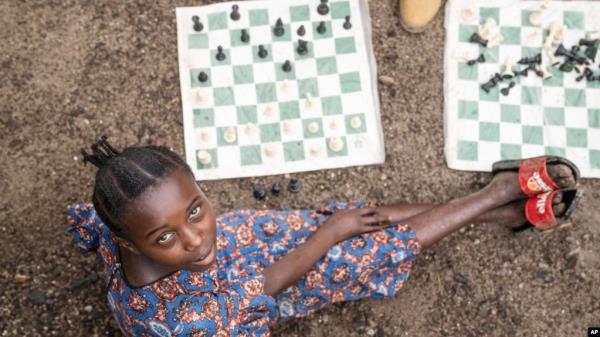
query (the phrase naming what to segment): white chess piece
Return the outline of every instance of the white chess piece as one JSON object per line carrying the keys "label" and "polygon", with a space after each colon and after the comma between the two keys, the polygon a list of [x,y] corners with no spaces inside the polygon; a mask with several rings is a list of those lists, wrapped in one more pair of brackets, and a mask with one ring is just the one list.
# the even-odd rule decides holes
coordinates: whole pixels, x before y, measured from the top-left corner
{"label": "white chess piece", "polygon": [[206,131],[201,131],[200,135],[200,139],[205,142],[208,141],[210,136],[208,132]]}
{"label": "white chess piece", "polygon": [[231,127],[230,127],[226,129],[223,135],[225,142],[230,143],[235,143],[237,139],[236,131],[235,128]]}
{"label": "white chess piece", "polygon": [[272,144],[266,144],[264,148],[264,152],[266,156],[271,158],[275,157],[276,153],[276,150],[274,145]]}
{"label": "white chess piece", "polygon": [[333,138],[331,138],[328,143],[329,148],[334,152],[339,152],[343,150],[344,146],[344,142],[341,138],[335,137]]}
{"label": "white chess piece", "polygon": [[212,156],[211,155],[208,151],[204,150],[198,151],[197,158],[200,163],[204,165],[208,165],[210,164],[212,160]]}
{"label": "white chess piece", "polygon": [[309,93],[311,92],[307,92],[306,95],[305,104],[305,108],[309,110],[311,110],[313,107],[313,99],[311,94]]}
{"label": "white chess piece", "polygon": [[281,83],[280,87],[283,92],[288,92],[289,88],[289,81],[288,79],[284,79]]}
{"label": "white chess piece", "polygon": [[204,97],[201,91],[197,89],[195,97],[197,103],[199,104],[203,103],[204,99]]}
{"label": "white chess piece", "polygon": [[493,28],[497,25],[495,20],[492,18],[487,18],[478,33],[483,38],[488,40],[492,37],[493,33]]}
{"label": "white chess piece", "polygon": [[470,57],[469,52],[465,50],[461,51],[455,51],[453,54],[453,59],[460,61],[466,62],[470,60],[476,58],[474,57]]}
{"label": "white chess piece", "polygon": [[267,104],[264,109],[263,112],[264,116],[269,117],[273,117],[274,113],[274,109],[272,105],[271,104]]}
{"label": "white chess piece", "polygon": [[600,39],[600,31],[596,32],[590,33],[587,34],[587,40],[595,40]]}
{"label": "white chess piece", "polygon": [[488,41],[488,43],[487,48],[492,48],[498,46],[500,46],[504,40],[504,39],[503,35],[499,34],[495,35]]}
{"label": "white chess piece", "polygon": [[310,133],[314,134],[318,133],[320,128],[318,123],[315,121],[311,121],[313,122],[308,123],[307,127],[307,131]]}
{"label": "white chess piece", "polygon": [[461,10],[460,14],[463,21],[465,23],[472,21],[475,17],[476,12],[477,8],[475,4],[476,3],[470,3],[470,4]]}
{"label": "white chess piece", "polygon": [[257,126],[255,124],[251,123],[247,123],[244,127],[244,131],[246,135],[251,136],[255,135],[257,130]]}
{"label": "white chess piece", "polygon": [[361,128],[362,124],[362,121],[360,117],[359,116],[355,116],[351,119],[350,124],[350,125],[353,129],[357,129]]}
{"label": "white chess piece", "polygon": [[284,134],[288,135],[292,133],[293,129],[291,123],[287,121],[283,121],[282,124],[282,129],[284,133]]}
{"label": "white chess piece", "polygon": [[331,120],[329,124],[329,128],[332,130],[336,130],[338,128],[338,124],[337,120],[333,119],[335,120]]}
{"label": "white chess piece", "polygon": [[321,147],[317,144],[312,144],[309,149],[310,154],[314,157],[318,157],[320,155],[321,151]]}
{"label": "white chess piece", "polygon": [[554,51],[551,45],[549,46],[544,45],[543,49],[547,57],[548,61],[548,63],[552,66],[556,66],[560,64],[560,60],[555,56]]}
{"label": "white chess piece", "polygon": [[504,70],[502,74],[502,77],[508,78],[512,78],[515,75],[513,70],[514,62],[510,56],[506,58],[503,67],[504,65]]}
{"label": "white chess piece", "polygon": [[530,14],[529,19],[530,23],[535,26],[540,26],[544,15],[549,5],[550,1],[551,0],[544,0],[537,10],[534,11]]}
{"label": "white chess piece", "polygon": [[548,71],[547,66],[543,65],[537,65],[538,69],[542,72],[542,79],[545,80],[546,80],[552,77],[553,75]]}

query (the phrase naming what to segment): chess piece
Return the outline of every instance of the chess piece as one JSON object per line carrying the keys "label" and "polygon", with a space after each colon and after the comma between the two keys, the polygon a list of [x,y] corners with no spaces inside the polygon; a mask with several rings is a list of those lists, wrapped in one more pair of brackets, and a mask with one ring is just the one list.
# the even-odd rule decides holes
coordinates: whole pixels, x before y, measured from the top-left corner
{"label": "chess piece", "polygon": [[275,26],[273,29],[273,33],[276,37],[280,37],[284,35],[285,31],[282,20],[281,18],[278,18]]}
{"label": "chess piece", "polygon": [[526,67],[520,71],[518,71],[515,75],[517,76],[526,77],[528,76],[528,72],[530,68],[528,67]]}
{"label": "chess piece", "polygon": [[197,77],[199,82],[204,83],[208,80],[208,75],[204,72],[200,72]]}
{"label": "chess piece", "polygon": [[291,64],[289,60],[286,60],[282,66],[282,70],[287,73],[288,71],[289,73],[292,69]]}
{"label": "chess piece", "polygon": [[323,34],[326,33],[327,30],[326,25],[324,21],[321,21],[317,27],[317,29],[316,29],[319,34]]}
{"label": "chess piece", "polygon": [[304,36],[306,33],[306,31],[304,25],[301,25],[297,30],[297,34],[300,36]]}
{"label": "chess piece", "polygon": [[226,143],[232,144],[236,142],[237,138],[236,130],[234,127],[230,127],[226,129],[223,134],[223,138]]}
{"label": "chess piece", "polygon": [[199,32],[201,32],[202,31],[204,27],[202,23],[201,24],[200,19],[199,17],[195,15],[196,16],[192,16],[193,26],[194,31]]}
{"label": "chess piece", "polygon": [[563,44],[560,44],[555,52],[555,56],[563,56],[567,58],[567,60],[572,60],[579,64],[587,64],[587,62],[585,58],[573,53],[569,50],[566,49]]}
{"label": "chess piece", "polygon": [[513,81],[511,81],[507,87],[501,89],[500,92],[505,96],[507,96],[512,88],[515,87],[516,83]]}
{"label": "chess piece", "polygon": [[505,79],[509,79],[515,76],[515,74],[513,71],[513,63],[512,58],[508,57],[507,57],[504,64],[504,70],[502,74],[502,77]]}
{"label": "chess piece", "polygon": [[343,28],[347,30],[351,29],[352,27],[352,25],[350,21],[351,17],[348,15],[349,16],[345,16],[345,21],[343,25]]}
{"label": "chess piece", "polygon": [[217,49],[216,59],[219,61],[224,61],[226,58],[226,56],[224,52],[223,53],[223,48],[222,46],[218,46]]}
{"label": "chess piece", "polygon": [[586,67],[580,76],[576,77],[576,81],[579,82],[584,78],[585,78],[589,81],[593,79],[593,71],[588,67]]}
{"label": "chess piece", "polygon": [[253,195],[255,199],[259,200],[263,200],[266,198],[267,194],[267,192],[263,185],[257,184],[255,184],[253,190]]}
{"label": "chess piece", "polygon": [[307,127],[307,131],[312,134],[315,134],[319,132],[320,127],[318,123],[314,121],[308,123]]}
{"label": "chess piece", "polygon": [[241,36],[240,38],[243,43],[248,43],[250,40],[250,35],[248,33],[247,29],[242,29],[241,32]]}
{"label": "chess piece", "polygon": [[329,149],[334,152],[339,152],[343,150],[344,146],[345,145],[343,140],[342,139],[337,137],[334,137],[330,139],[328,143]]}
{"label": "chess piece", "polygon": [[483,63],[485,62],[485,58],[483,54],[480,54],[478,58],[476,59],[470,60],[466,63],[470,66],[475,65],[477,63]]}
{"label": "chess piece", "polygon": [[300,181],[296,178],[291,178],[288,185],[288,190],[293,193],[297,193],[300,192],[301,188],[301,186]]}
{"label": "chess piece", "polygon": [[327,4],[328,0],[320,0],[321,3],[319,4],[317,8],[317,12],[321,15],[327,15],[329,12],[329,7]]}
{"label": "chess piece", "polygon": [[210,164],[212,160],[212,156],[211,155],[208,151],[204,150],[198,151],[197,158],[200,163],[204,165],[208,165]]}
{"label": "chess piece", "polygon": [[473,33],[470,38],[469,41],[473,43],[477,43],[484,47],[487,47],[488,41],[482,37],[477,33]]}
{"label": "chess piece", "polygon": [[354,116],[350,121],[350,125],[353,129],[357,129],[361,128],[362,124],[362,121],[360,117],[356,116]]}
{"label": "chess piece", "polygon": [[308,50],[308,42],[304,40],[300,39],[299,38],[298,43],[297,51],[299,55],[303,55],[307,54]]}
{"label": "chess piece", "polygon": [[493,35],[493,31],[497,26],[496,22],[493,18],[489,17],[485,20],[485,21],[478,33],[480,37],[484,38],[489,40],[492,36]]}
{"label": "chess piece", "polygon": [[562,72],[571,72],[574,68],[574,67],[573,63],[569,60],[566,60],[559,68],[559,70]]}
{"label": "chess piece", "polygon": [[538,68],[541,76],[543,80],[546,80],[554,76],[550,73],[545,65],[538,65]]}
{"label": "chess piece", "polygon": [[230,18],[235,21],[238,21],[240,19],[239,6],[237,5],[232,5],[232,11],[230,15]]}
{"label": "chess piece", "polygon": [[262,59],[266,58],[268,56],[268,52],[263,45],[259,45],[258,50],[258,56]]}
{"label": "chess piece", "polygon": [[272,185],[271,191],[274,196],[279,196],[283,192],[283,188],[281,184],[282,183],[277,182]]}
{"label": "chess piece", "polygon": [[485,83],[481,85],[481,88],[487,93],[489,93],[491,89],[497,85],[498,83],[502,81],[502,77],[499,73],[495,73],[488,82]]}
{"label": "chess piece", "polygon": [[525,57],[520,59],[517,63],[522,65],[537,64],[541,64],[542,60],[541,53],[539,53],[533,57]]}

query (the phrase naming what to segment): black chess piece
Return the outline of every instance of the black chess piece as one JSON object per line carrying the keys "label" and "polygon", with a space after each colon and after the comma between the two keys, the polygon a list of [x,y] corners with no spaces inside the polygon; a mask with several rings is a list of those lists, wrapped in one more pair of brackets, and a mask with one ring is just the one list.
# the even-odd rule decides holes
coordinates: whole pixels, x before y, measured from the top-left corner
{"label": "black chess piece", "polygon": [[574,64],[573,66],[572,60],[571,62],[569,58],[568,60],[563,63],[559,68],[560,71],[563,72],[571,72],[574,68]]}
{"label": "black chess piece", "polygon": [[204,72],[200,72],[197,77],[199,82],[203,83],[207,81],[208,79],[208,75]]}
{"label": "black chess piece", "polygon": [[317,29],[316,29],[319,34],[323,34],[326,33],[327,30],[326,25],[324,21],[321,21],[317,27]]}
{"label": "black chess piece", "polygon": [[347,30],[351,29],[352,27],[352,25],[350,21],[351,17],[348,15],[349,16],[345,16],[345,21],[343,25],[343,28]]}
{"label": "black chess piece", "polygon": [[[584,53],[586,57],[594,63],[598,52],[598,48],[594,45],[586,47],[586,49]],[[598,43],[599,44],[600,46],[600,43]]]}
{"label": "black chess piece", "polygon": [[317,10],[317,12],[321,15],[327,15],[329,12],[329,7],[327,4],[328,0],[319,0],[322,2],[318,5]]}
{"label": "black chess piece", "polygon": [[259,45],[258,48],[258,56],[262,59],[266,58],[268,56],[268,52],[263,45]]}
{"label": "black chess piece", "polygon": [[247,29],[242,29],[241,32],[241,36],[240,38],[243,43],[248,43],[250,40],[250,35],[248,33]]}
{"label": "black chess piece", "polygon": [[576,77],[576,81],[579,82],[584,78],[589,81],[592,79],[593,79],[593,71],[588,67],[586,67],[583,72],[580,76]]}
{"label": "black chess piece", "polygon": [[281,183],[277,182],[272,185],[271,191],[274,196],[278,196],[282,194],[283,190]]}
{"label": "black chess piece", "polygon": [[477,33],[473,33],[470,38],[469,41],[473,43],[477,43],[485,47],[487,47],[488,41],[482,37]]}
{"label": "black chess piece", "polygon": [[192,16],[193,26],[194,31],[199,32],[201,32],[202,31],[204,27],[202,23],[201,24],[200,19],[199,17],[195,15],[196,16]]}
{"label": "black chess piece", "polygon": [[466,63],[471,66],[476,64],[477,63],[484,63],[485,61],[485,56],[482,54],[480,54],[478,58],[471,60],[470,60]]}
{"label": "black chess piece", "polygon": [[579,45],[584,45],[582,46],[590,47],[594,45],[595,41],[596,40],[592,40],[580,39],[579,41]]}
{"label": "black chess piece", "polygon": [[301,25],[297,30],[297,34],[300,36],[304,36],[306,32],[304,25]]}
{"label": "black chess piece", "polygon": [[301,55],[305,55],[308,51],[308,42],[304,40],[300,39],[298,41],[297,53]]}
{"label": "black chess piece", "polygon": [[[580,56],[575,53],[573,53],[569,50],[566,49],[563,44],[560,44],[555,52],[555,56],[563,56],[567,58],[567,62],[571,60],[579,64],[588,64],[588,62],[585,57]],[[572,62],[568,62],[571,63],[572,65]]]}
{"label": "black chess piece", "polygon": [[300,181],[296,178],[291,178],[288,185],[288,190],[293,193],[297,193],[300,192],[301,188],[301,186]]}
{"label": "black chess piece", "polygon": [[539,77],[543,78],[544,74],[540,68],[538,67],[536,67],[535,63],[532,63],[528,65],[527,70],[531,70],[532,71]]}
{"label": "black chess piece", "polygon": [[501,82],[503,78],[502,77],[499,73],[495,73],[490,79],[489,81],[481,85],[481,88],[487,93],[489,93],[492,88],[496,86],[499,82]]}
{"label": "black chess piece", "polygon": [[575,55],[579,52],[580,48],[580,45],[573,45],[570,50],[571,53]]}
{"label": "black chess piece", "polygon": [[273,34],[278,37],[280,37],[284,35],[285,33],[285,31],[282,20],[281,18],[278,18],[276,22],[275,26],[273,29]]}
{"label": "black chess piece", "polygon": [[253,197],[259,200],[263,200],[266,198],[267,194],[265,187],[259,184],[255,184],[253,190]]}
{"label": "black chess piece", "polygon": [[510,89],[512,89],[517,84],[513,81],[511,81],[507,87],[501,89],[500,92],[505,96],[506,96],[510,93]]}
{"label": "black chess piece", "polygon": [[230,15],[230,18],[235,21],[238,21],[240,18],[239,7],[236,3],[236,5],[232,5],[232,11]]}
{"label": "black chess piece", "polygon": [[289,60],[286,60],[282,66],[282,70],[287,73],[288,72],[290,72],[292,70],[291,63]]}
{"label": "black chess piece", "polygon": [[541,53],[539,53],[533,57],[523,57],[516,63],[524,65],[535,64],[541,64],[542,58]]}
{"label": "black chess piece", "polygon": [[217,49],[216,59],[219,61],[224,61],[226,57],[225,53],[223,52],[223,48],[222,46],[218,46]]}

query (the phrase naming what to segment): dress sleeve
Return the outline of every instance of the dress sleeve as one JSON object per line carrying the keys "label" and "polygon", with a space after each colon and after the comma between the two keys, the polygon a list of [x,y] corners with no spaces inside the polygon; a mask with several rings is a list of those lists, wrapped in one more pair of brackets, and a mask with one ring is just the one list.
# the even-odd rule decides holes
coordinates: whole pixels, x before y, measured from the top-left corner
{"label": "dress sleeve", "polygon": [[73,235],[73,241],[83,254],[95,251],[99,248],[102,222],[96,214],[95,210],[91,204],[82,203],[69,206],[67,209],[67,222],[69,226],[67,231]]}

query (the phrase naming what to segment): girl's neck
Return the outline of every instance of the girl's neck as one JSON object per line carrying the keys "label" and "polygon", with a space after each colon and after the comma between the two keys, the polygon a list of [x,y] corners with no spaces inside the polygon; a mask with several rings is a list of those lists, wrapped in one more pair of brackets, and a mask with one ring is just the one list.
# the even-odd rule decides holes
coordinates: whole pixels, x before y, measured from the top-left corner
{"label": "girl's neck", "polygon": [[145,256],[140,254],[132,254],[129,250],[118,245],[120,263],[121,263],[124,279],[129,285],[135,288],[143,287],[169,275],[176,271],[157,264],[152,261]]}

